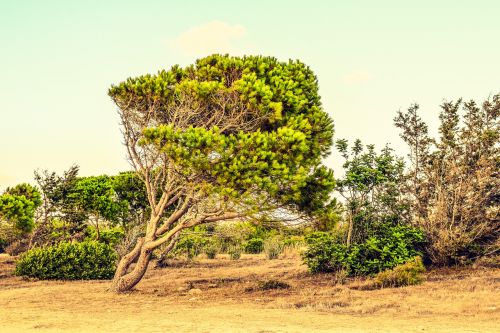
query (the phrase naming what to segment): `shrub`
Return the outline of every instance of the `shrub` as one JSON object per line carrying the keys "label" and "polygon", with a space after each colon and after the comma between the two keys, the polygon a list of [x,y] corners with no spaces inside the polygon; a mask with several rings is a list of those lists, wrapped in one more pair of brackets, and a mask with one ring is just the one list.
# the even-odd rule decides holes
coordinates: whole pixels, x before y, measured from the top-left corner
{"label": "shrub", "polygon": [[277,280],[276,280],[270,279],[272,280],[260,281],[257,284],[257,289],[260,290],[264,290],[283,289],[288,289],[291,287],[288,283]]}
{"label": "shrub", "polygon": [[375,286],[379,288],[392,287],[400,287],[404,286],[420,284],[422,281],[422,274],[425,270],[421,257],[417,256],[406,263],[397,266],[392,269],[384,271],[379,273],[375,276],[374,281]]}
{"label": "shrub", "polygon": [[230,257],[231,260],[236,260],[240,259],[242,250],[241,247],[237,246],[233,246],[228,249],[228,253]]}
{"label": "shrub", "polygon": [[271,260],[273,259],[277,259],[278,257],[283,251],[284,246],[283,243],[278,237],[274,237],[274,238],[267,239],[264,243],[264,251],[266,255],[267,258]]}
{"label": "shrub", "polygon": [[205,254],[206,254],[208,259],[215,259],[217,254],[219,250],[219,246],[214,242],[210,242],[205,245],[204,250]]}
{"label": "shrub", "polygon": [[192,233],[194,234],[185,234],[181,236],[175,247],[173,251],[177,255],[181,254],[185,255],[188,260],[191,260],[200,254],[208,240],[208,239],[199,234]]}
{"label": "shrub", "polygon": [[66,280],[89,279],[109,279],[113,277],[117,258],[115,251],[109,245],[93,241],[76,243],[63,242],[53,246],[32,249],[23,254],[16,264],[15,274],[42,279],[61,279]]}
{"label": "shrub", "polygon": [[346,270],[350,276],[357,275],[371,275],[397,266],[420,254],[419,249],[424,239],[422,232],[418,229],[405,226],[387,226],[379,229],[377,233],[367,239],[364,243],[347,245],[341,243],[336,236],[331,237],[328,233],[315,233],[306,237],[308,248],[303,255],[303,259],[311,272],[336,272],[342,270]]}
{"label": "shrub", "polygon": [[261,238],[252,238],[245,243],[244,248],[246,253],[250,253],[255,254],[261,253],[263,251],[264,243],[263,239]]}

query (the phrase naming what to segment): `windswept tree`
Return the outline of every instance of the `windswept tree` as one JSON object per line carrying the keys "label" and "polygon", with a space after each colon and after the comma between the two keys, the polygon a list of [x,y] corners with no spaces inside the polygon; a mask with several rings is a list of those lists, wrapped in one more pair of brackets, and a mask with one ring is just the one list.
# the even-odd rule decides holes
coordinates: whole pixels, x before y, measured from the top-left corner
{"label": "windswept tree", "polygon": [[267,211],[298,212],[302,215],[312,215],[321,209],[322,203],[334,185],[332,172],[321,165],[321,159],[329,153],[332,144],[333,124],[327,113],[322,110],[316,77],[310,69],[299,61],[279,62],[275,58],[258,56],[236,57],[212,55],[184,68],[175,65],[170,70],[129,79],[109,89],[109,94],[119,109],[125,143],[131,163],[144,183],[150,208],[150,217],[147,222],[145,236],[139,238],[133,250],[122,258],[118,265],[113,282],[113,291],[122,292],[132,289],[144,276],[153,250],[161,245],[172,243],[180,231],[200,224],[258,215]]}

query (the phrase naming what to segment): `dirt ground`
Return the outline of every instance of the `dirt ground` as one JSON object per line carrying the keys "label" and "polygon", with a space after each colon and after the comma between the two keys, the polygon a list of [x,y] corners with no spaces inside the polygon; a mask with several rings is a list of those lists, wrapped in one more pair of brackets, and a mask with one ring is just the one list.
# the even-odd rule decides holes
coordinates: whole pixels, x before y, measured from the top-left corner
{"label": "dirt ground", "polygon": [[[35,281],[13,276],[14,258],[0,254],[0,332],[163,332],[399,332],[500,332],[500,269],[473,269],[435,270],[427,274],[425,283],[418,286],[377,290],[359,290],[362,281],[349,281],[340,285],[332,275],[310,275],[297,257],[292,255],[278,260],[267,260],[259,255],[245,255],[236,262],[223,257],[215,260],[200,259],[190,264],[178,262],[167,268],[157,269],[151,267],[147,275],[134,292],[118,296],[106,291],[110,281]],[[259,281],[273,279],[290,284],[289,289],[263,291],[256,288]]]}

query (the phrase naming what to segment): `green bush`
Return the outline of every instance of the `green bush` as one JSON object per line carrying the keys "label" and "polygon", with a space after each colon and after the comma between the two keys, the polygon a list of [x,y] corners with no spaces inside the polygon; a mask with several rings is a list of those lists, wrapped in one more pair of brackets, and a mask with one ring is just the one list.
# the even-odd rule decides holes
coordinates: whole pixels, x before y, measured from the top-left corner
{"label": "green bush", "polygon": [[236,260],[240,259],[242,250],[240,246],[233,246],[228,249],[228,253],[230,257],[231,260]]}
{"label": "green bush", "polygon": [[384,271],[379,273],[375,276],[374,281],[375,286],[379,288],[392,287],[397,287],[420,284],[422,281],[422,274],[425,270],[421,257],[417,256],[406,263],[397,266],[392,269]]}
{"label": "green bush", "polygon": [[267,258],[271,260],[273,259],[277,259],[279,255],[283,252],[284,246],[282,240],[277,237],[272,237],[274,238],[267,239],[264,243],[264,251],[266,255]]}
{"label": "green bush", "polygon": [[23,254],[17,262],[15,272],[16,275],[32,277],[42,279],[84,280],[91,279],[109,279],[113,277],[117,258],[115,251],[109,245],[93,241],[78,243],[62,242],[53,246],[32,249]]}
{"label": "green bush", "polygon": [[219,245],[215,242],[208,242],[204,247],[204,251],[207,256],[208,259],[215,259],[219,250]]}
{"label": "green bush", "polygon": [[264,242],[262,238],[253,238],[249,240],[244,244],[244,248],[246,253],[257,254],[262,252],[263,250]]}
{"label": "green bush", "polygon": [[188,260],[191,260],[200,254],[203,250],[209,239],[200,234],[196,233],[191,234],[187,233],[186,234],[182,234],[173,251],[177,255],[185,255]]}
{"label": "green bush", "polygon": [[367,239],[364,243],[347,245],[340,242],[337,236],[332,236],[327,233],[314,233],[305,238],[309,248],[303,254],[304,261],[311,272],[336,272],[340,270],[346,270],[350,276],[361,275],[372,275],[404,263],[410,259],[420,254],[419,249],[423,242],[424,238],[421,230],[405,226],[387,226],[379,229],[377,233]]}
{"label": "green bush", "polygon": [[123,228],[119,226],[106,228],[100,228],[99,233],[99,239],[97,239],[97,229],[93,226],[89,226],[86,230],[86,240],[97,240],[100,242],[110,245],[114,247],[119,244],[122,239],[124,238],[125,234]]}

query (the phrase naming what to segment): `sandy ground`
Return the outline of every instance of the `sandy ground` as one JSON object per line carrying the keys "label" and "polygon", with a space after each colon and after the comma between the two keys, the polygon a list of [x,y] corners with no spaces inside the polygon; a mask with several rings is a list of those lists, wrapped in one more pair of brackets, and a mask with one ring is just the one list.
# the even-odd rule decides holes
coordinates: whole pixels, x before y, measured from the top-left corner
{"label": "sandy ground", "polygon": [[[151,269],[133,293],[118,295],[107,292],[109,281],[33,281],[12,276],[14,259],[0,254],[0,332],[231,332],[500,332],[500,270],[488,269],[434,271],[427,274],[427,281],[419,286],[368,291],[353,289],[362,282],[356,280],[340,286],[331,275],[312,276],[308,274],[298,258],[292,257],[269,261],[260,256],[243,256],[242,260],[232,261],[225,258],[213,260],[200,260],[192,264],[178,263],[163,269]],[[256,282],[275,278],[291,285],[289,290],[255,291]]]}

